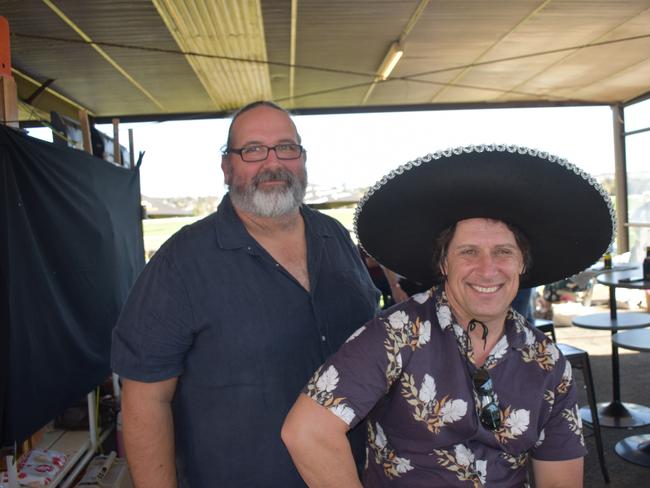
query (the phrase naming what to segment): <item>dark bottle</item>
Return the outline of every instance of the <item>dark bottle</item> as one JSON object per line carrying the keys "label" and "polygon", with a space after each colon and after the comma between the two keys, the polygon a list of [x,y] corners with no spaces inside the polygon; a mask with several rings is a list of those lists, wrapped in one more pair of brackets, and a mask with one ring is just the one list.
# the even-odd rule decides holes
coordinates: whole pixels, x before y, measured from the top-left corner
{"label": "dark bottle", "polygon": [[612,258],[611,253],[607,252],[604,256],[603,258],[604,268],[605,269],[607,270],[612,269]]}
{"label": "dark bottle", "polygon": [[650,281],[650,246],[647,246],[646,256],[643,262],[643,277],[644,281]]}

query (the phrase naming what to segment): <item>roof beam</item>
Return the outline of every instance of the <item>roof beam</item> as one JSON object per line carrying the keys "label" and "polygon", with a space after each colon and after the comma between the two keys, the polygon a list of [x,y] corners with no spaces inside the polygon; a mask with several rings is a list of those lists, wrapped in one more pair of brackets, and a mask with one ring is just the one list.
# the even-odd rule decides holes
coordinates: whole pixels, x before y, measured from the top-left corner
{"label": "roof beam", "polygon": [[94,43],[94,41],[61,10],[49,0],[41,0],[47,6],[86,42],[115,69],[162,111],[166,110],[164,106],[143,86],[120,65],[105,51],[100,47]]}
{"label": "roof beam", "polygon": [[78,119],[78,112],[82,109],[88,110],[89,114],[93,114],[87,108],[49,87],[45,86],[42,92],[30,102],[26,101],[41,87],[46,85],[38,81],[27,74],[13,67],[12,72],[16,81],[18,98],[25,105],[21,108],[26,112],[29,112],[28,105],[41,112],[33,114],[40,116],[44,113],[48,114],[53,111],[73,119]]}
{"label": "roof beam", "polygon": [[291,14],[290,37],[290,56],[289,79],[289,98],[290,106],[293,106],[294,102],[295,72],[296,56],[297,34],[297,20],[298,0],[291,0]]}

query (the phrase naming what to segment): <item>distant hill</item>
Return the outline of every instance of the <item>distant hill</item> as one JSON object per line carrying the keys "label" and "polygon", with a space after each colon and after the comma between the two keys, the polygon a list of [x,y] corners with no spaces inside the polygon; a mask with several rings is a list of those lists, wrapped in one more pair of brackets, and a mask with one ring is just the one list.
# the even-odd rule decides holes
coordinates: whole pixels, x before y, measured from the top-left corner
{"label": "distant hill", "polygon": [[[211,196],[191,197],[152,197],[143,195],[141,201],[146,210],[147,218],[180,217],[206,215],[216,211],[222,197]],[[335,187],[326,187],[314,185],[309,185],[306,192],[305,202],[315,208],[330,208],[351,207],[355,206],[365,192],[366,188],[350,189]]]}

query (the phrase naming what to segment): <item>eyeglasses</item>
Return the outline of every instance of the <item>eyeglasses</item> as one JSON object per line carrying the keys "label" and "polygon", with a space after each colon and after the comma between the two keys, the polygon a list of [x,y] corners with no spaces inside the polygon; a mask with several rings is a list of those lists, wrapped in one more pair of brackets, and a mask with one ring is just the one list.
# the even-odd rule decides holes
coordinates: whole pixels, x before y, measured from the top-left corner
{"label": "eyeglasses", "polygon": [[240,155],[241,159],[246,162],[258,162],[266,159],[272,149],[275,153],[277,158],[281,160],[290,160],[297,159],[304,153],[304,149],[300,144],[286,143],[274,146],[258,145],[250,145],[238,149],[230,148],[226,148],[223,152],[224,154],[233,153]]}
{"label": "eyeglasses", "polygon": [[497,403],[492,380],[488,372],[485,368],[480,368],[475,371],[472,377],[474,388],[478,396],[480,405],[480,419],[483,426],[492,431],[498,430],[501,425],[501,414]]}

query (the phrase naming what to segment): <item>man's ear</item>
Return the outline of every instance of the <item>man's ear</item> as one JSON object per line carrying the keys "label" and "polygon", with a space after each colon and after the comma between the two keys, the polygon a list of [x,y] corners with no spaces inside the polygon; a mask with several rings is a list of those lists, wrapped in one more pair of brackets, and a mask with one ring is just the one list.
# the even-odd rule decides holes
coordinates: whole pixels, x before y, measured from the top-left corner
{"label": "man's ear", "polygon": [[230,162],[227,155],[222,155],[221,166],[222,171],[224,175],[224,182],[226,185],[230,185],[231,175],[232,164]]}

